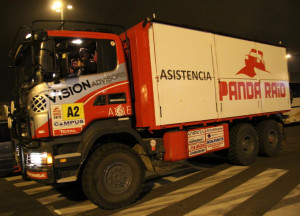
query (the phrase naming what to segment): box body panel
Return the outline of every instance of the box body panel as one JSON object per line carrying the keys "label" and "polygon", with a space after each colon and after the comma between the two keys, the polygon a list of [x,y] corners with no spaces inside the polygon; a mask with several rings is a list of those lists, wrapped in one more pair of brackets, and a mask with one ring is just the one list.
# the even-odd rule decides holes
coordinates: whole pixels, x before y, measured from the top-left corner
{"label": "box body panel", "polygon": [[148,127],[158,129],[162,127],[204,121],[219,121],[223,119],[285,111],[290,109],[290,97],[288,83],[287,61],[285,57],[285,48],[204,32],[160,23],[152,22],[143,27],[141,23],[128,31],[129,38],[131,42],[131,53],[134,58],[132,62],[135,95],[136,127]]}

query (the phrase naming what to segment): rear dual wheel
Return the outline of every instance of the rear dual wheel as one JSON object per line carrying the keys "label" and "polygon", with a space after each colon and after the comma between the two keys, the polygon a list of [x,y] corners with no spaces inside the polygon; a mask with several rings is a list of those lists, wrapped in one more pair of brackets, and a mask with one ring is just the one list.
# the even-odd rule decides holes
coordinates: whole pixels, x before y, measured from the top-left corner
{"label": "rear dual wheel", "polygon": [[278,154],[282,144],[283,140],[282,129],[281,131],[280,125],[277,121],[271,119],[262,121],[254,128],[251,124],[245,123],[241,123],[236,125],[231,128],[230,133],[230,147],[227,154],[228,158],[232,163],[240,165],[248,165],[252,164],[255,160],[258,153],[263,156],[267,156],[269,157],[274,156]]}
{"label": "rear dual wheel", "polygon": [[282,132],[280,127],[280,123],[279,123],[274,120],[270,119],[271,120],[266,120],[262,121],[257,125],[257,129],[259,140],[259,154],[263,156],[267,156],[269,157],[278,155],[279,152],[283,141],[283,137]]}
{"label": "rear dual wheel", "polygon": [[258,152],[258,138],[257,133],[254,127],[251,125],[247,123],[241,123],[232,127],[230,131],[230,148],[228,149],[228,153],[227,155],[229,160],[233,163],[239,165],[248,165],[252,164],[255,160]]}

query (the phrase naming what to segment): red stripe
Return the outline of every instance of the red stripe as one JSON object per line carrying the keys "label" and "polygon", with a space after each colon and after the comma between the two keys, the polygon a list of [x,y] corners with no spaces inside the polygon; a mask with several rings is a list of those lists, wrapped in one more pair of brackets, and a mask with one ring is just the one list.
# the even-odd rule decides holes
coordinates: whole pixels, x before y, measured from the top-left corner
{"label": "red stripe", "polygon": [[227,118],[222,118],[209,120],[192,122],[187,123],[175,124],[165,125],[149,127],[149,129],[150,131],[155,130],[165,129],[172,128],[178,128],[183,129],[183,127],[191,126],[196,125],[201,125],[205,126],[210,123],[215,123],[228,122],[228,120],[231,124],[234,120],[239,119],[250,119],[250,120],[255,117],[266,116],[270,117],[268,116],[275,114],[281,114],[285,112],[287,112],[287,110],[283,110],[283,111],[272,112],[268,113],[262,113],[250,115],[243,116],[239,116]]}

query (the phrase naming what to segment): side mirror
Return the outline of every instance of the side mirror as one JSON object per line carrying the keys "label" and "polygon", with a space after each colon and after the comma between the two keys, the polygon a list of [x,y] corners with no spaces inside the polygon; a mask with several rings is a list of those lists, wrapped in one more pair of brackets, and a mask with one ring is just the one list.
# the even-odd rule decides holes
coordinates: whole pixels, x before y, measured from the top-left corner
{"label": "side mirror", "polygon": [[48,40],[48,36],[46,31],[42,30],[38,30],[34,31],[32,35],[33,35],[33,41],[46,41]]}
{"label": "side mirror", "polygon": [[56,45],[56,48],[58,52],[62,52],[62,53],[67,51],[68,49],[68,45],[67,40],[64,40],[62,41]]}

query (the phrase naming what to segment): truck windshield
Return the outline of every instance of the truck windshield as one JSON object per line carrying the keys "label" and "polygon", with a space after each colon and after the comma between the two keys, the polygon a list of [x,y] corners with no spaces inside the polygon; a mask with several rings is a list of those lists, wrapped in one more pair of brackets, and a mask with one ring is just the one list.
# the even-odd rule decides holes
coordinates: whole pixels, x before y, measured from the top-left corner
{"label": "truck windshield", "polygon": [[15,64],[18,75],[18,80],[21,87],[29,87],[35,84],[45,81],[51,81],[55,76],[56,72],[54,69],[54,55],[55,57],[54,49],[53,40],[42,42],[35,42],[32,44],[28,42],[20,45],[16,54],[15,60]]}
{"label": "truck windshield", "polygon": [[88,74],[97,73],[114,70],[117,66],[116,41],[103,39],[101,40],[78,38],[64,38],[52,38],[46,41],[23,44],[19,47],[19,50],[16,56],[16,64],[18,71],[20,84],[25,87],[29,87],[42,82],[50,82],[56,79],[65,78],[72,76],[80,76]]}

